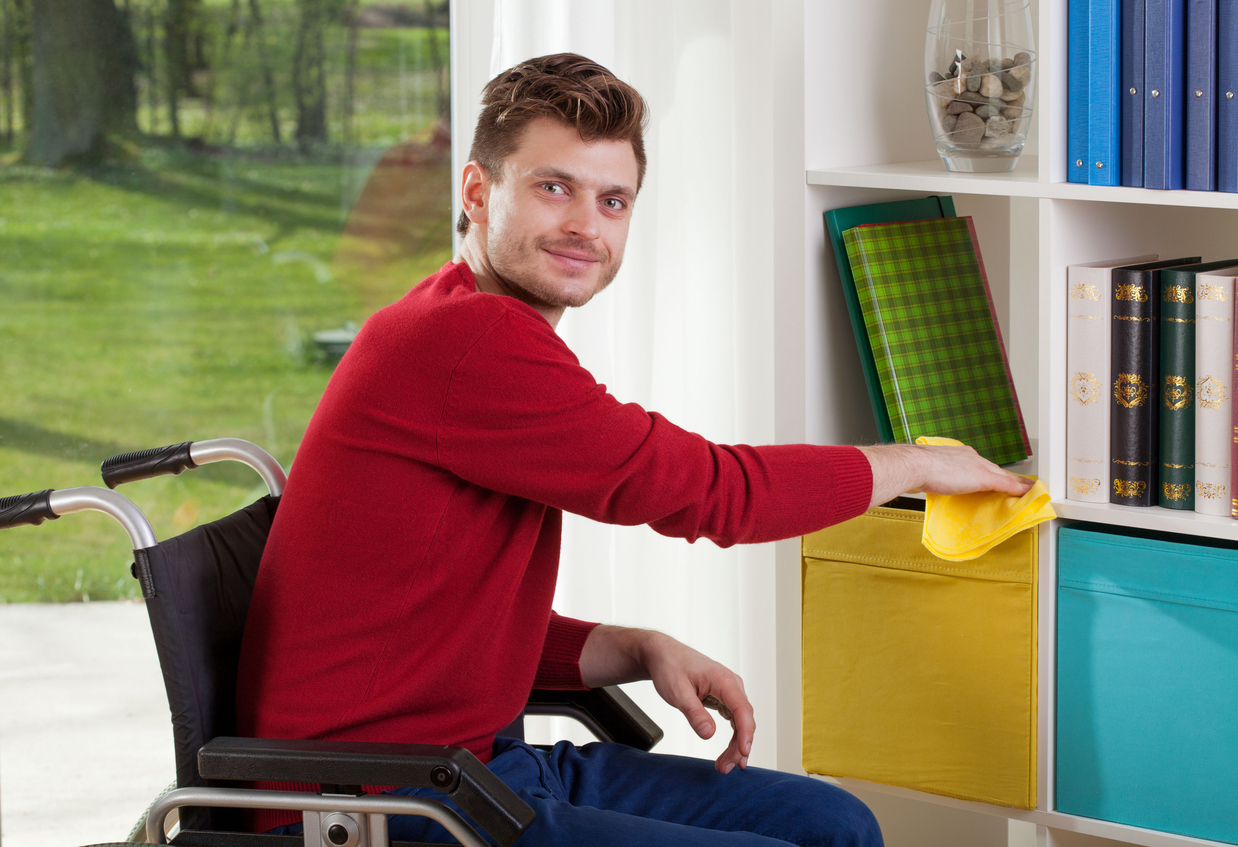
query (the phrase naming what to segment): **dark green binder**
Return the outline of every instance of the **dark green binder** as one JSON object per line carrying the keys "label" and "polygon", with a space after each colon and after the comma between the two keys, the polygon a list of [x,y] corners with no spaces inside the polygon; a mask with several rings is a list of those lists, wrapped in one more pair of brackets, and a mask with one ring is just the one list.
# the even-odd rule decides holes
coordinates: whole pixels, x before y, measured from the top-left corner
{"label": "dark green binder", "polygon": [[825,211],[824,216],[827,234],[833,250],[852,326],[880,440],[884,443],[893,443],[895,439],[878,372],[869,339],[843,237],[845,231],[857,225],[911,221],[935,218],[955,217],[955,211],[952,196],[933,196],[918,199],[848,207]]}

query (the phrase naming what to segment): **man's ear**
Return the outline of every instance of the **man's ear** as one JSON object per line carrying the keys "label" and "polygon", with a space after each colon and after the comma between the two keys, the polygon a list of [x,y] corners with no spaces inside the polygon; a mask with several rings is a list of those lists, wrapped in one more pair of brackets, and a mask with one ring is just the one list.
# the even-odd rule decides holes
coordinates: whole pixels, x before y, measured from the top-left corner
{"label": "man's ear", "polygon": [[488,206],[490,181],[486,172],[482,166],[475,161],[471,161],[465,165],[462,177],[462,208],[472,224],[483,224],[488,222]]}

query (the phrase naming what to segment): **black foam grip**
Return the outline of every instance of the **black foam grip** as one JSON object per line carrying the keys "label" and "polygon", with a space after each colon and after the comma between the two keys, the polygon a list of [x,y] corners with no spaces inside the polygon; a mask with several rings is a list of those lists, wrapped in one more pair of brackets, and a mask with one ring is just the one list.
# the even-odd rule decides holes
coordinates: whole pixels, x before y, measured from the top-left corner
{"label": "black foam grip", "polygon": [[50,496],[53,490],[49,489],[43,491],[0,498],[0,529],[40,524],[45,520],[53,520],[60,517],[51,511]]}
{"label": "black foam grip", "polygon": [[118,455],[104,460],[101,466],[103,480],[108,487],[113,489],[122,484],[163,475],[177,475],[188,469],[197,467],[190,456],[190,449],[193,442],[184,442],[179,444]]}

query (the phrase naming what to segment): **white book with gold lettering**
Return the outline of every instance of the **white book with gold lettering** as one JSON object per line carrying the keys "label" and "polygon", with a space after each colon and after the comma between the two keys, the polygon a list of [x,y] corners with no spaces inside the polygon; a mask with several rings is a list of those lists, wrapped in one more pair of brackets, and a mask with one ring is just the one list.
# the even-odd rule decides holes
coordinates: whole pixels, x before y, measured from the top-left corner
{"label": "white book with gold lettering", "polygon": [[1234,365],[1234,313],[1235,279],[1238,274],[1238,265],[1226,268],[1198,273],[1196,277],[1195,494],[1195,512],[1208,515],[1229,516],[1231,512],[1230,471],[1232,440],[1232,388]]}
{"label": "white book with gold lettering", "polygon": [[1111,275],[1114,268],[1153,261],[1157,254],[1073,265],[1067,267],[1068,305],[1067,333],[1066,498],[1072,500],[1100,503],[1109,503],[1110,417],[1109,393],[1111,322]]}

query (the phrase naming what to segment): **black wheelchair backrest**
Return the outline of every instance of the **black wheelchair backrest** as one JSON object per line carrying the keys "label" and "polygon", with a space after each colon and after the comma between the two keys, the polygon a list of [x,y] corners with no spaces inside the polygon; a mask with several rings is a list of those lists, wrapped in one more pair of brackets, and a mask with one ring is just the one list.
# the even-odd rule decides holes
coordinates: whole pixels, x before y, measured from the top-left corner
{"label": "black wheelchair backrest", "polygon": [[[240,647],[256,575],[279,498],[268,495],[239,511],[165,541],[148,551],[153,594],[146,602],[166,688],[173,723],[178,787],[210,785],[198,772],[197,753],[212,737],[236,735],[235,696]],[[182,809],[182,827],[197,829],[221,828],[235,824],[232,810]]]}

